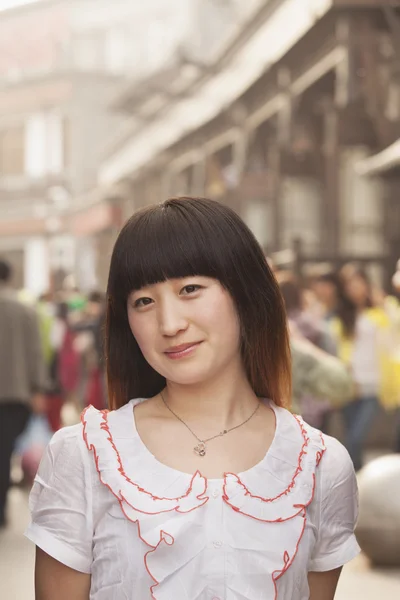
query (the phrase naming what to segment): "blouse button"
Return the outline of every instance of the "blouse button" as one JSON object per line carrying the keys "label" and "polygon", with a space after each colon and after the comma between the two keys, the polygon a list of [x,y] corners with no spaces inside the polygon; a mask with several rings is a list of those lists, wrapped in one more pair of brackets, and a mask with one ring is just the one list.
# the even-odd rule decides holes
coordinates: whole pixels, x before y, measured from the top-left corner
{"label": "blouse button", "polygon": [[213,544],[215,548],[221,548],[223,544],[222,541],[214,541]]}
{"label": "blouse button", "polygon": [[212,493],[212,496],[215,498],[219,497],[219,492],[218,490],[214,490]]}

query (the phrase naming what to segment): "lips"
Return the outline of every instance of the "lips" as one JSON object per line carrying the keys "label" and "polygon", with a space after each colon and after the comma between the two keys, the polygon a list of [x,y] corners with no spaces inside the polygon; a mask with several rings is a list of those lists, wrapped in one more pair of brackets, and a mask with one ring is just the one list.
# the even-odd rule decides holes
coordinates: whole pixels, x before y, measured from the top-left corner
{"label": "lips", "polygon": [[190,343],[182,344],[180,345],[168,348],[165,352],[167,354],[177,354],[195,346],[196,346],[202,342],[192,342]]}

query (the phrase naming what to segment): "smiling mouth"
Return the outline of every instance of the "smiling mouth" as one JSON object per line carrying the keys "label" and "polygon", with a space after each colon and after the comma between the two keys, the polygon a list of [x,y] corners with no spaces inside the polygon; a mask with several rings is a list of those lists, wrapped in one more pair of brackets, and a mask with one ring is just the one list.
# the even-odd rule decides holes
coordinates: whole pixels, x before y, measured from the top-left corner
{"label": "smiling mouth", "polygon": [[195,342],[188,344],[183,344],[169,349],[164,352],[170,358],[179,358],[190,355],[202,342]]}

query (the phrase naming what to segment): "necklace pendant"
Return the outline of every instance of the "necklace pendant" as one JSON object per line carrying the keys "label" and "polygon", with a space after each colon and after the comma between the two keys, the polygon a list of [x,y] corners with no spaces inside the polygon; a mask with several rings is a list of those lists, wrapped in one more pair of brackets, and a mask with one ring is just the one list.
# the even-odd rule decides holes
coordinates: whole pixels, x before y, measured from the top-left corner
{"label": "necklace pendant", "polygon": [[203,457],[206,455],[206,446],[203,442],[199,442],[199,444],[198,445],[194,447],[194,451],[198,456]]}

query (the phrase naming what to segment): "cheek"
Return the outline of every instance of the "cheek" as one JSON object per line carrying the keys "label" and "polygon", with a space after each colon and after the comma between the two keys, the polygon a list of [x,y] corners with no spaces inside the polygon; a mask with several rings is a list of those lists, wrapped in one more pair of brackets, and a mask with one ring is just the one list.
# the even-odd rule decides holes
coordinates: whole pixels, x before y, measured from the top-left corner
{"label": "cheek", "polygon": [[240,339],[240,326],[239,319],[232,300],[225,294],[221,302],[221,298],[217,298],[207,306],[207,312],[203,313],[208,325],[211,335],[216,332],[222,341],[228,343],[237,345]]}
{"label": "cheek", "polygon": [[148,323],[144,323],[140,318],[137,318],[137,315],[133,315],[128,313],[128,319],[130,328],[132,333],[136,340],[141,350],[144,355],[148,353],[148,351],[151,346],[151,340],[155,338],[152,334],[152,330]]}

